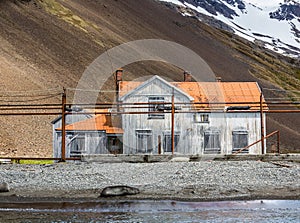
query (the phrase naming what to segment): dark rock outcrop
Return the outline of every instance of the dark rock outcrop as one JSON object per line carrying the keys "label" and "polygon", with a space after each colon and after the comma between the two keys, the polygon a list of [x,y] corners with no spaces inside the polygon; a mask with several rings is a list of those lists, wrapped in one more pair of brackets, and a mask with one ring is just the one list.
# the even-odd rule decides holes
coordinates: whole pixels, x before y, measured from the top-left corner
{"label": "dark rock outcrop", "polygon": [[298,18],[299,20],[300,14],[300,4],[298,3],[294,3],[296,4],[282,4],[279,9],[275,10],[277,11],[271,12],[270,13],[269,12],[270,18],[280,20],[291,20],[295,18]]}
{"label": "dark rock outcrop", "polygon": [[[210,0],[201,0],[203,1],[195,0],[185,0],[184,2],[191,4],[196,7],[200,7],[204,9],[210,13],[214,15],[218,15],[216,14],[219,13],[223,15],[228,18],[233,18],[233,16],[238,16],[236,12],[228,7],[223,3],[218,1]],[[230,5],[231,4],[235,4],[236,3],[232,1],[228,1]],[[237,4],[240,5],[241,8],[242,6],[241,4]]]}
{"label": "dark rock outcrop", "polygon": [[9,192],[10,189],[8,183],[4,182],[2,183],[0,183],[0,193],[5,192]]}
{"label": "dark rock outcrop", "polygon": [[102,197],[119,196],[134,195],[139,193],[140,192],[138,188],[131,187],[129,186],[120,185],[118,186],[111,186],[105,187],[102,191],[100,196]]}

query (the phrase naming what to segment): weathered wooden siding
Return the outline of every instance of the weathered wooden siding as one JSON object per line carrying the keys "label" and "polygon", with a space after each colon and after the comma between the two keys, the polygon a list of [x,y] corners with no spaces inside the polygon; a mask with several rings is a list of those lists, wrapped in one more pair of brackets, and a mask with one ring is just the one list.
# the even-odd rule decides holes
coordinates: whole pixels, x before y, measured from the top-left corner
{"label": "weathered wooden siding", "polygon": [[[161,136],[162,142],[162,150],[163,148],[163,143],[164,135],[171,132],[171,114],[165,114],[164,119],[149,119],[147,114],[122,115],[122,128],[124,129],[123,142],[123,150],[125,154],[133,154],[137,152],[137,139],[136,130],[152,130],[153,150],[153,154],[158,154],[158,137]],[[166,103],[171,103],[172,101],[173,88],[172,88],[157,80],[156,80],[146,87],[126,98],[125,103],[129,103],[148,102],[148,98],[152,96],[163,96]],[[182,128],[182,123],[186,123],[186,119],[189,119],[193,116],[190,114],[177,114],[175,124],[175,132],[180,132]],[[184,95],[180,94],[180,92],[174,91],[175,102],[183,102],[187,103],[191,101]],[[178,152],[182,152],[183,148],[189,148],[185,145],[186,141],[182,139],[183,135],[181,133],[179,143],[177,147]],[[146,108],[134,110],[137,111],[142,111],[146,112],[150,109]],[[187,149],[187,152],[190,152],[190,149]],[[183,109],[189,110],[187,107]],[[128,109],[127,109],[127,111],[133,111]]]}
{"label": "weathered wooden siding", "polygon": [[[105,132],[103,131],[95,132],[91,131],[89,132],[66,132],[66,156],[68,159],[71,155],[70,153],[71,149],[71,145],[70,140],[77,134],[81,134],[84,138],[84,148],[81,149],[83,153],[90,154],[108,154],[109,152],[107,149],[107,136]],[[55,141],[56,143],[54,153],[54,157],[59,158],[61,157],[61,131],[57,131],[55,135],[56,137]]]}
{"label": "weathered wooden siding", "polygon": [[105,132],[89,132],[91,133],[86,133],[86,143],[85,141],[86,153],[89,154],[109,154],[109,153],[106,147],[107,147],[107,136]]}
{"label": "weathered wooden siding", "polygon": [[[260,112],[227,112],[219,113],[207,113],[209,116],[209,121],[204,123],[197,123],[195,122],[193,113],[175,113],[175,133],[179,135],[179,141],[175,151],[176,153],[187,154],[204,154],[204,138],[205,132],[214,131],[218,131],[220,134],[221,154],[231,154],[233,147],[233,131],[244,131],[248,133],[248,144],[252,143],[256,141],[260,138]],[[130,115],[126,114],[122,115],[122,126],[124,130],[123,143],[123,150],[125,154],[134,154],[143,148],[137,148],[137,142],[138,140],[136,132],[138,130],[152,130],[152,154],[158,154],[158,138],[160,135],[161,139],[162,153],[164,153],[163,147],[164,145],[164,135],[171,134],[171,114],[165,114],[164,119],[149,119],[147,114],[138,114]],[[137,91],[125,98],[124,103],[131,103],[148,102],[148,97],[163,96],[166,102],[171,102],[173,90],[172,88],[156,80],[144,88]],[[190,103],[189,99],[184,95],[179,92],[174,91],[175,103]],[[250,148],[249,153],[252,154],[261,154],[260,143]],[[148,112],[148,107],[134,111],[143,111]],[[189,107],[183,107],[181,111],[188,111]],[[128,109],[125,111],[133,111]]]}
{"label": "weathered wooden siding", "polygon": [[[60,134],[59,136],[60,132],[55,130],[62,127],[62,120],[60,115],[58,118],[53,121],[52,120],[52,124],[53,142],[53,154],[54,158],[56,158],[60,157],[61,151],[61,146],[58,145],[61,145],[61,138],[60,140],[61,135]],[[85,114],[82,114],[78,115],[66,115],[66,125],[67,125],[81,121],[92,117],[92,115]]]}

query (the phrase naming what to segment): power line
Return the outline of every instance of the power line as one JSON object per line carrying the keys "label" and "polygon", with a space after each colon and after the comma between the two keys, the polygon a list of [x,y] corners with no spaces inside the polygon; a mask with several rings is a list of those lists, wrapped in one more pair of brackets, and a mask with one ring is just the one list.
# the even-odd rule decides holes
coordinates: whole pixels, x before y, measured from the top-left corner
{"label": "power line", "polygon": [[33,99],[21,100],[0,100],[0,102],[13,103],[26,102],[39,101],[47,99],[56,97],[57,96],[61,95],[61,93],[57,94],[55,94],[49,95],[45,97]]}
{"label": "power line", "polygon": [[2,93],[17,93],[32,92],[32,93],[39,92],[45,92],[54,91],[58,91],[62,92],[62,90],[57,88],[53,88],[53,89],[38,90],[29,90],[23,91],[25,90],[21,91],[0,91],[0,95]]}

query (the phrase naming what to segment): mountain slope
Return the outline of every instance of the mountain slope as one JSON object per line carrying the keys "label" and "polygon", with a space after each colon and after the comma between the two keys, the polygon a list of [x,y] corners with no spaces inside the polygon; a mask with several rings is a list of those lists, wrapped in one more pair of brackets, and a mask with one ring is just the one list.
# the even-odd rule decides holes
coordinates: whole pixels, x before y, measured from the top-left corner
{"label": "mountain slope", "polygon": [[[269,1],[243,0],[168,0],[163,0],[161,1],[171,2],[179,6],[181,13],[186,16],[194,16],[203,21],[205,21],[220,28],[223,28],[251,41],[259,41],[265,47],[286,55],[299,58],[300,52],[300,3],[296,1],[273,0]],[[210,20],[203,16],[204,15],[209,16]],[[213,21],[212,23],[212,18],[220,22]]]}
{"label": "mountain slope", "polygon": [[[1,0],[0,5],[0,82],[2,95],[13,95],[17,91],[47,91],[51,88],[53,92],[61,91],[62,87],[75,88],[84,70],[90,63],[107,49],[132,40],[156,38],[173,41],[188,47],[201,56],[209,65],[217,76],[221,76],[223,81],[258,81],[262,87],[273,88],[283,87],[290,90],[299,89],[299,65],[297,60],[284,57],[266,50],[227,32],[213,28],[193,18],[180,16],[177,12],[154,0],[99,0],[95,1],[77,0]],[[29,155],[51,156],[52,150],[51,126],[50,121],[56,117],[32,117],[28,116],[19,118],[2,116],[0,120],[2,124],[0,131],[0,146],[2,155]],[[176,81],[182,80],[182,70],[167,64],[146,61],[125,66],[125,79],[130,80],[143,76],[157,74],[166,76]],[[300,121],[292,114],[283,116],[270,116],[268,123],[268,132],[281,128],[283,137],[282,143],[285,148],[292,150],[300,149],[298,126]],[[109,89],[113,84],[113,78],[108,80],[104,88]],[[266,97],[275,97],[277,93],[265,91]],[[109,101],[112,96],[108,94],[99,99],[103,101]],[[56,96],[46,102],[60,102],[60,97]],[[68,91],[68,101],[72,101],[72,91]],[[8,103],[4,100],[16,100],[5,96],[1,103]]]}

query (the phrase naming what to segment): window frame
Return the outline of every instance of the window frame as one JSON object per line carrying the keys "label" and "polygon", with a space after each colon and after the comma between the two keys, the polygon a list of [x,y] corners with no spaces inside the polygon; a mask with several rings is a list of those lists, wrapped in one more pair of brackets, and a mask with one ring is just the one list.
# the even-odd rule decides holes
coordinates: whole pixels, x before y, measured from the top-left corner
{"label": "window frame", "polygon": [[[165,132],[163,135],[163,149],[164,153],[168,152],[166,153],[172,152],[172,134],[169,132]],[[174,152],[175,152],[179,143],[180,139],[180,132],[174,132]]]}
{"label": "window frame", "polygon": [[[70,157],[79,157],[86,152],[86,135],[83,133],[76,133],[78,134],[74,134],[70,141],[68,142],[70,150]],[[76,148],[76,149],[73,148],[77,147]]]}
{"label": "window frame", "polygon": [[[149,96],[148,99],[149,106],[148,107],[148,111],[150,112],[154,112],[159,111],[159,106],[162,106],[164,109],[164,104],[159,104],[160,103],[164,103],[165,101],[165,97],[161,96]],[[148,119],[164,119],[165,117],[165,116],[164,112],[160,113],[154,113],[148,114]],[[159,103],[158,104],[154,104],[157,103]]]}
{"label": "window frame", "polygon": [[[204,153],[208,153],[217,154],[221,153],[221,131],[217,130],[211,130],[209,131],[205,131],[204,134],[204,144],[203,149],[204,147]],[[208,146],[209,144],[209,148]],[[212,137],[214,138],[211,138]]]}
{"label": "window frame", "polygon": [[[232,133],[232,151],[235,152],[249,145],[249,133],[248,131],[243,129],[244,130],[233,130]],[[249,149],[245,149],[247,150],[243,150],[242,153],[249,153]],[[235,138],[238,137],[242,137],[246,136],[246,140],[245,138],[244,140],[240,138],[238,139]],[[236,146],[236,143],[240,145]]]}
{"label": "window frame", "polygon": [[[207,113],[195,113],[194,116],[194,122],[197,123],[209,123],[210,121],[210,115]],[[199,120],[198,118],[199,116]]]}
{"label": "window frame", "polygon": [[[137,129],[135,135],[136,133],[136,152],[139,153],[145,154],[146,153],[152,153],[153,151],[153,132],[152,130],[144,129]],[[146,144],[146,148],[141,148]],[[145,142],[144,140],[146,140],[146,143]]]}

